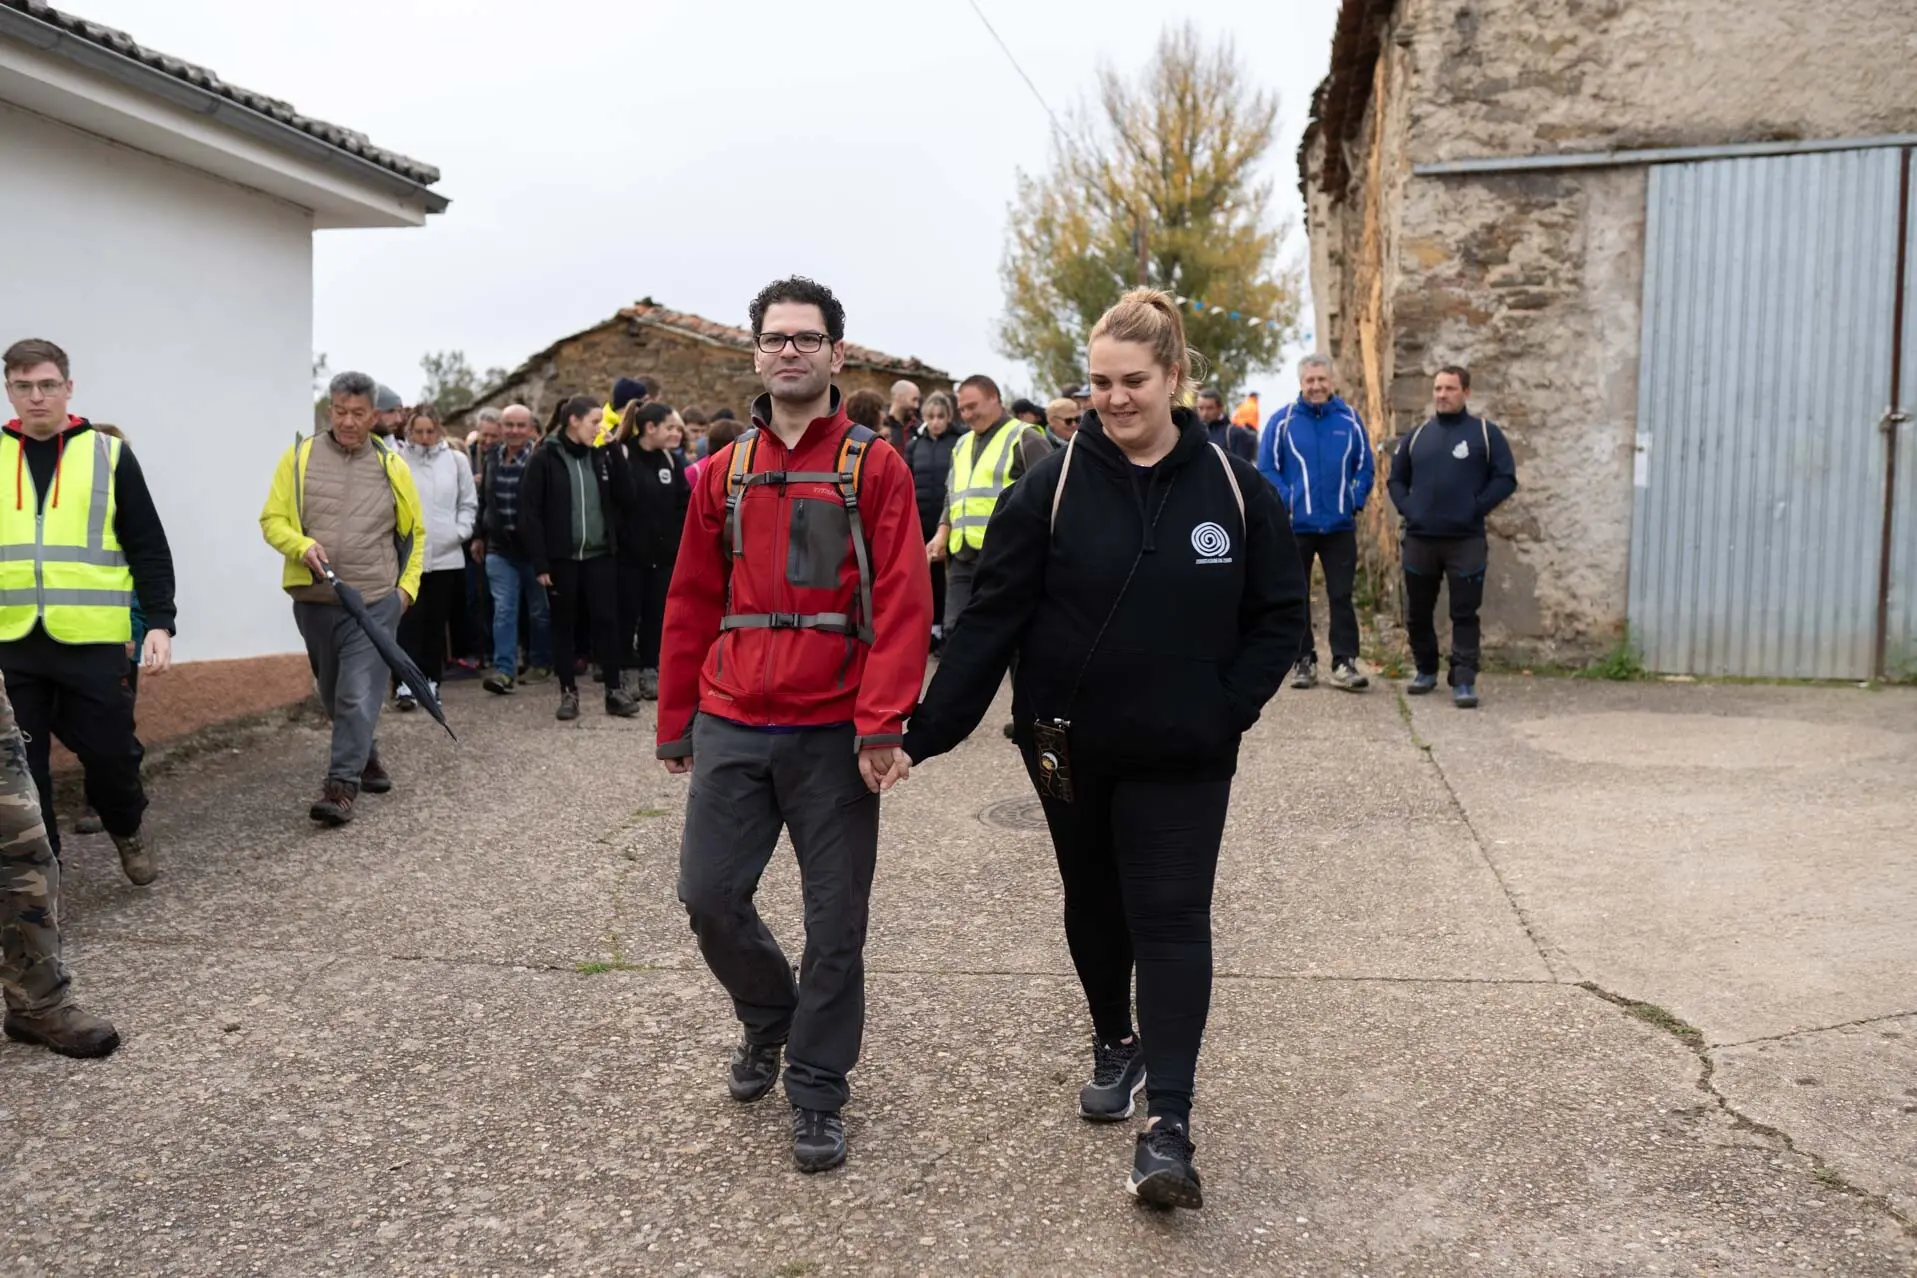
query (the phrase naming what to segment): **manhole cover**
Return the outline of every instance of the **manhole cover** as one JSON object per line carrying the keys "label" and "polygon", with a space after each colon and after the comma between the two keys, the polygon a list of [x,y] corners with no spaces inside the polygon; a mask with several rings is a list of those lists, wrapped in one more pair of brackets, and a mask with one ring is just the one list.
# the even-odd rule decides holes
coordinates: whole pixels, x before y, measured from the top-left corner
{"label": "manhole cover", "polygon": [[1035,797],[1004,800],[988,805],[978,813],[978,819],[985,825],[1008,830],[1044,830],[1048,828],[1041,802]]}

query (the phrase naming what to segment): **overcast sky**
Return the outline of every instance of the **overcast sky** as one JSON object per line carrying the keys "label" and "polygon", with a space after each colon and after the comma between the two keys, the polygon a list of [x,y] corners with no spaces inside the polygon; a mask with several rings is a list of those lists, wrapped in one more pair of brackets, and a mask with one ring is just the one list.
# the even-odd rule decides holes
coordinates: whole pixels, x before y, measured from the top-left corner
{"label": "overcast sky", "polygon": [[[420,230],[323,231],[316,238],[315,346],[335,368],[361,367],[410,397],[419,391],[424,351],[462,348],[476,367],[513,366],[558,337],[592,325],[640,297],[736,325],[761,284],[791,271],[817,276],[845,301],[851,339],[963,375],[983,370],[1030,390],[1030,374],[994,349],[1003,234],[1017,169],[1044,166],[1050,128],[1044,112],[966,0],[584,0],[539,6],[509,0],[58,0],[61,7],[126,31],[136,39],[440,168],[452,208]],[[1173,7],[1141,0],[978,0],[979,6],[1056,111],[1088,98],[1101,61],[1130,72],[1143,65]],[[1337,0],[1209,0],[1193,8],[1206,35],[1231,34],[1258,82],[1280,95],[1280,132],[1269,161],[1277,211],[1293,225],[1286,253],[1304,260],[1294,158],[1312,89],[1325,70]],[[1267,397],[1294,384],[1287,371],[1261,385]]]}

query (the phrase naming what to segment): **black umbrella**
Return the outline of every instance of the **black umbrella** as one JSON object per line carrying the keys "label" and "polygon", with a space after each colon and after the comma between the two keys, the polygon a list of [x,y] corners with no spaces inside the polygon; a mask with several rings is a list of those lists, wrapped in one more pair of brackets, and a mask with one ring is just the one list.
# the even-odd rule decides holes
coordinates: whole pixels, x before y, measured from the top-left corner
{"label": "black umbrella", "polygon": [[342,606],[364,631],[394,675],[411,690],[415,698],[456,742],[457,738],[447,721],[443,708],[421,669],[390,634],[384,631],[370,616],[360,592],[337,578],[329,565],[324,572],[325,578],[335,591]]}

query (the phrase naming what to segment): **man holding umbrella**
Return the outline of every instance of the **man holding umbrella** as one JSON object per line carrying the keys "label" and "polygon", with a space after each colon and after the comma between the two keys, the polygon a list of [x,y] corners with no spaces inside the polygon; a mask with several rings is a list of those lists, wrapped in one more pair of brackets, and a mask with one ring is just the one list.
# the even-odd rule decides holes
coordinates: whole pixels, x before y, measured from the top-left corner
{"label": "man holding umbrella", "polygon": [[[380,760],[375,735],[388,678],[386,663],[366,626],[383,633],[391,646],[400,618],[416,597],[423,568],[425,533],[419,497],[407,466],[380,440],[369,437],[377,418],[377,383],[361,372],[344,372],[329,385],[330,429],[308,439],[298,438],[280,460],[260,522],[266,542],[285,557],[282,585],[294,599],[294,613],[318,679],[320,699],[333,720],[331,757],[321,796],[308,813],[315,822],[334,827],[350,822],[359,792],[386,793],[393,785]],[[365,625],[343,606],[329,576],[352,588],[364,602]]]}

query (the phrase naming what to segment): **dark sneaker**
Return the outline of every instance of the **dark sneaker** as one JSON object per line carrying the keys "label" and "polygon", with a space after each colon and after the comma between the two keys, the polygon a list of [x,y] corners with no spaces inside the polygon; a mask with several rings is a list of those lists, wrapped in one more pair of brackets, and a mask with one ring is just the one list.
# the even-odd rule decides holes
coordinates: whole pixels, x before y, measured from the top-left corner
{"label": "dark sneaker", "polygon": [[1335,662],[1329,680],[1330,684],[1337,689],[1353,692],[1363,691],[1369,687],[1369,680],[1357,667],[1355,662],[1347,661]]}
{"label": "dark sneaker", "polygon": [[330,827],[339,827],[353,820],[353,808],[358,788],[340,780],[329,778],[325,781],[321,798],[309,808],[309,816],[314,821]]}
{"label": "dark sneaker", "polygon": [[41,1012],[33,1013],[9,1009],[4,1020],[4,1036],[17,1042],[43,1046],[61,1055],[84,1059],[100,1058],[110,1055],[121,1044],[120,1036],[114,1026],[103,1019],[87,1014],[74,1004],[67,1004]]}
{"label": "dark sneaker", "polygon": [[1453,697],[1455,707],[1462,709],[1478,708],[1479,699],[1475,689],[1475,685],[1470,683],[1464,683],[1458,685],[1454,690]]}
{"label": "dark sneaker", "polygon": [[733,1051],[728,1086],[731,1096],[739,1102],[748,1103],[758,1100],[770,1091],[779,1078],[781,1061],[785,1043],[781,1041],[763,1045],[755,1045],[743,1040]]}
{"label": "dark sneaker", "polygon": [[157,877],[157,866],[149,840],[142,829],[129,836],[112,836],[120,857],[123,870],[130,882],[139,886],[151,884]]}
{"label": "dark sneaker", "polygon": [[512,676],[501,671],[495,671],[483,677],[482,688],[490,693],[502,695],[510,694],[514,691],[516,684]]}
{"label": "dark sneaker", "polygon": [[89,835],[102,833],[104,829],[103,821],[92,808],[88,806],[74,822],[73,828],[75,835]]}
{"label": "dark sneaker", "polygon": [[1003,734],[1006,739],[1010,740],[1015,739],[1016,733],[1016,721],[1005,723],[1003,730]]}
{"label": "dark sneaker", "polygon": [[376,752],[375,753],[370,755],[363,769],[360,782],[360,790],[372,794],[387,794],[393,789],[393,783]]}
{"label": "dark sneaker", "polygon": [[555,718],[561,721],[567,721],[576,720],[579,716],[579,698],[576,690],[562,690]]}
{"label": "dark sneaker", "polygon": [[657,701],[659,697],[659,672],[655,669],[650,668],[639,671],[638,688],[638,695],[642,700]]}
{"label": "dark sneaker", "polygon": [[395,708],[401,712],[411,712],[417,708],[417,700],[408,685],[400,684],[395,697]]}
{"label": "dark sneaker", "polygon": [[549,681],[554,677],[551,668],[534,666],[528,669],[520,681],[528,685],[538,685]]}
{"label": "dark sneaker", "polygon": [[1292,689],[1307,690],[1317,686],[1317,666],[1315,658],[1304,658],[1296,664],[1291,682]]}
{"label": "dark sneaker", "polygon": [[1116,1122],[1130,1118],[1134,1112],[1136,1095],[1146,1087],[1146,1068],[1139,1040],[1135,1035],[1130,1043],[1108,1043],[1094,1038],[1094,1067],[1092,1080],[1080,1090],[1079,1115],[1091,1121]]}
{"label": "dark sneaker", "polygon": [[808,1174],[830,1170],[844,1163],[846,1155],[846,1141],[843,1121],[840,1112],[814,1110],[795,1107],[793,1124],[795,1160],[799,1170]]}
{"label": "dark sneaker", "polygon": [[639,698],[632,693],[619,689],[609,689],[605,697],[605,712],[613,717],[629,718],[637,716],[642,704]]}
{"label": "dark sneaker", "polygon": [[1437,685],[1437,677],[1435,673],[1418,672],[1405,688],[1406,693],[1410,695],[1425,695],[1433,691]]}
{"label": "dark sneaker", "polygon": [[1134,1166],[1127,1183],[1127,1191],[1141,1201],[1163,1207],[1197,1209],[1203,1206],[1201,1182],[1193,1161],[1195,1151],[1184,1126],[1172,1120],[1163,1119],[1137,1136]]}

